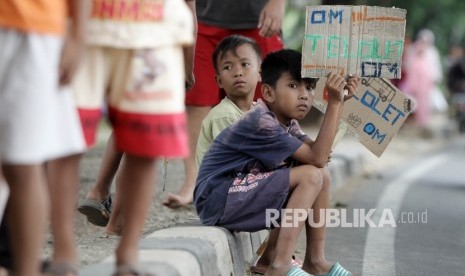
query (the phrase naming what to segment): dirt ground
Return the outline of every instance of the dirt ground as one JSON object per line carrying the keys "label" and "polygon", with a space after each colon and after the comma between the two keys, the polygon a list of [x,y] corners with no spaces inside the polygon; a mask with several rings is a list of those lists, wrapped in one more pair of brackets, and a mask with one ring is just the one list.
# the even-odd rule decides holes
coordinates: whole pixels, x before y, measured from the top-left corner
{"label": "dirt ground", "polygon": [[[183,164],[182,160],[170,160],[167,167],[166,184],[164,180],[165,169],[162,161],[157,166],[158,176],[157,185],[153,198],[153,203],[150,210],[143,233],[145,235],[153,232],[159,229],[169,227],[176,224],[183,223],[191,221],[197,217],[194,207],[172,210],[160,204],[165,199],[169,192],[176,192],[182,184],[184,179]],[[75,238],[79,253],[78,266],[81,267],[98,262],[102,260],[113,253],[119,240],[118,237],[106,235],[103,227],[96,226],[88,222],[85,216],[81,214],[76,209],[75,218]],[[83,199],[88,191],[96,181],[98,172],[109,131],[108,127],[104,125],[100,130],[97,146],[86,153],[81,163],[80,184],[79,189],[78,200]],[[52,236],[48,234],[45,246],[45,257],[49,257],[51,253],[53,242]],[[163,184],[165,184],[165,190],[163,190]],[[114,193],[114,184],[113,189],[112,193]]]}
{"label": "dirt ground", "polygon": [[[153,197],[153,203],[144,230],[144,235],[156,230],[191,221],[197,218],[194,207],[172,210],[160,204],[169,192],[176,192],[184,181],[183,164],[182,160],[169,160],[165,183],[163,162],[158,163],[158,178],[156,191]],[[381,168],[385,169],[390,166],[399,165],[399,162],[407,162],[410,158],[434,149],[445,139],[440,137],[425,139],[419,138],[414,130],[403,128],[393,140],[381,158],[371,155],[371,159],[365,169],[360,173],[368,177],[375,175]],[[104,228],[95,226],[89,223],[84,216],[76,211],[75,224],[75,235],[79,253],[78,265],[81,267],[98,262],[113,254],[119,238],[105,236]],[[109,134],[108,126],[103,126],[100,131],[97,146],[85,154],[81,164],[80,185],[78,198],[82,199],[96,180],[106,140]],[[44,247],[46,257],[50,255],[53,241],[50,234]],[[315,129],[316,124],[305,125],[303,130]],[[298,247],[297,256],[305,250]],[[412,144],[412,138],[415,138],[416,142]],[[311,138],[315,136],[310,133]],[[165,184],[165,190],[162,189]]]}

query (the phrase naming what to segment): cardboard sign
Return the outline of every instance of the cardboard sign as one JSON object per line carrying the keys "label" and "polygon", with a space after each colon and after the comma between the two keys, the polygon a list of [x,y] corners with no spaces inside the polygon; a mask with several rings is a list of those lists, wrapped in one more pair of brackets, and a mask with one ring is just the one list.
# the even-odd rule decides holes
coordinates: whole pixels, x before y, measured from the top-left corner
{"label": "cardboard sign", "polygon": [[[386,79],[376,78],[362,78],[357,95],[345,102],[342,119],[347,125],[350,131],[356,134],[362,144],[378,157],[380,157],[392,139],[398,131],[414,107],[414,101],[406,96]],[[312,105],[324,113],[327,105],[327,93],[324,89],[326,81],[324,77],[317,82],[316,94]]]}
{"label": "cardboard sign", "polygon": [[372,77],[392,79],[397,79],[401,77],[402,54],[404,47],[406,16],[406,10],[394,8],[364,6],[307,6],[306,11],[306,26],[302,52],[303,57],[302,66],[302,77],[325,77],[331,72],[344,72],[343,74],[355,74],[362,77]]}

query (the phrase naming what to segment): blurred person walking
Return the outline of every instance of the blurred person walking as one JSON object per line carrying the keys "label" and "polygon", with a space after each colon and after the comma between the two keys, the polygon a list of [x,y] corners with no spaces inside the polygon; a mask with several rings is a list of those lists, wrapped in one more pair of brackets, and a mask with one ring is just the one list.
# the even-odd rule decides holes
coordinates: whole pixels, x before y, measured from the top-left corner
{"label": "blurred person walking", "polygon": [[416,102],[414,114],[414,121],[420,128],[424,136],[429,134],[429,126],[431,115],[431,110],[433,93],[441,93],[438,86],[442,78],[442,68],[439,53],[435,45],[435,37],[433,32],[427,29],[423,29],[418,33],[417,38],[408,48],[406,52],[405,69],[408,77],[401,87],[403,91],[414,98]]}
{"label": "blurred person walking", "polygon": [[113,233],[123,235],[115,251],[116,261],[115,275],[152,275],[142,272],[138,264],[138,250],[139,242],[153,195],[156,178],[156,161],[162,157],[186,157],[189,152],[184,101],[186,68],[184,66],[183,55],[193,44],[193,20],[191,11],[183,0],[153,1],[134,1],[130,3],[120,0],[101,1],[94,0],[88,31],[89,38],[85,57],[72,84],[84,128],[86,141],[89,146],[95,144],[96,132],[103,104],[108,107],[108,115],[113,128],[114,150],[124,154],[116,181],[117,190],[115,202],[108,225],[118,225],[121,229],[113,229]]}
{"label": "blurred person walking", "polygon": [[[73,232],[74,212],[78,181],[78,170],[79,158],[85,147],[81,126],[71,93],[62,87],[69,83],[77,66],[84,41],[84,25],[87,1],[80,0],[68,1],[36,0],[4,0],[0,4],[0,161],[6,182],[9,186],[10,192],[6,213],[12,251],[12,271],[14,275],[39,275],[41,249],[43,245],[47,220],[47,211],[51,206],[51,226],[54,237],[54,251],[51,265],[46,272],[51,274],[72,275],[77,273],[75,266],[77,256]],[[66,21],[68,13],[72,19],[69,26]],[[63,48],[65,33],[67,42]]]}
{"label": "blurred person walking", "polygon": [[453,63],[447,73],[447,85],[450,92],[450,100],[453,110],[455,119],[456,119],[459,126],[459,131],[464,134],[465,130],[465,56],[462,55],[454,64]]}
{"label": "blurred person walking", "polygon": [[[96,181],[86,196],[78,205],[78,210],[87,217],[88,221],[95,225],[105,227],[105,232],[109,235],[122,235],[122,225],[119,215],[115,215],[110,219],[113,208],[117,214],[119,211],[120,201],[113,202],[110,192],[113,181],[116,175],[116,182],[119,182],[117,172],[123,158],[123,153],[116,148],[115,137],[111,134],[106,145],[99,172]],[[191,88],[195,81],[193,75],[193,66],[194,50],[195,46],[185,46],[183,50],[185,77],[185,84],[186,90]],[[195,0],[184,0],[192,14],[193,18],[193,36],[195,37],[197,30],[195,11]],[[154,78],[164,70],[159,65],[153,64],[157,70],[149,70],[147,75]],[[143,83],[139,81],[139,87]]]}

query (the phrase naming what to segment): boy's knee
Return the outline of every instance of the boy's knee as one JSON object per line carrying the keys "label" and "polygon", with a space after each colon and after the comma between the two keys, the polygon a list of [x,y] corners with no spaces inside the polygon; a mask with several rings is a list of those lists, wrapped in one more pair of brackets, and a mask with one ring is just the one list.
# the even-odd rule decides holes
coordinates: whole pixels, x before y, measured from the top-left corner
{"label": "boy's knee", "polygon": [[306,168],[303,170],[305,175],[304,174],[305,183],[309,183],[307,184],[315,187],[319,190],[323,189],[324,179],[324,175],[323,170],[311,165],[305,165]]}
{"label": "boy's knee", "polygon": [[322,182],[324,188],[326,188],[330,186],[331,182],[331,177],[330,172],[328,167],[327,166],[325,167],[320,169],[320,171],[322,175]]}

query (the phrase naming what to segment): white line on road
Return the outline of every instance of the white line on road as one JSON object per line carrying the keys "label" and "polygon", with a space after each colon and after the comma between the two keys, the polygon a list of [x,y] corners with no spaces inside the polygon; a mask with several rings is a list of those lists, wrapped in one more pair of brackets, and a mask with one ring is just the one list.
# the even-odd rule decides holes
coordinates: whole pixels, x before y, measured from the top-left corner
{"label": "white line on road", "polygon": [[[376,228],[369,227],[364,250],[363,271],[362,275],[367,276],[383,275],[384,276],[396,276],[394,251],[395,235],[396,228],[388,226]],[[399,210],[406,192],[413,183],[425,173],[446,160],[447,155],[441,154],[427,160],[412,168],[412,169],[396,178],[387,185],[378,202],[375,213],[372,217],[374,221],[379,221],[384,209],[390,209],[397,223],[399,220]]]}

